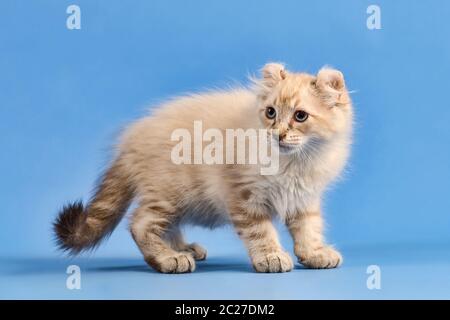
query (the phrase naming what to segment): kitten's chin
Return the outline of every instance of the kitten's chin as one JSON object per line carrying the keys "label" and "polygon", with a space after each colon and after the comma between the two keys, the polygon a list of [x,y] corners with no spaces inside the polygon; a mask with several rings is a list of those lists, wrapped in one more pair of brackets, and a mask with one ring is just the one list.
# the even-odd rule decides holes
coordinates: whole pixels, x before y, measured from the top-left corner
{"label": "kitten's chin", "polygon": [[283,155],[288,155],[298,153],[301,147],[301,144],[293,144],[279,143],[279,153]]}

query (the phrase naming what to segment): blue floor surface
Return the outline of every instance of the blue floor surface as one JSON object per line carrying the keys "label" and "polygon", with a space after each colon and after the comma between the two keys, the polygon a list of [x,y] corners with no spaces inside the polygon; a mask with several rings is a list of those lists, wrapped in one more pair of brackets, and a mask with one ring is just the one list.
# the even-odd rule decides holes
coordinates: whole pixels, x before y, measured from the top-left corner
{"label": "blue floor surface", "polygon": [[[348,248],[342,250],[346,261],[341,268],[330,270],[307,270],[298,265],[292,272],[281,274],[260,274],[254,273],[244,253],[220,255],[216,253],[205,261],[197,263],[197,270],[192,274],[169,275],[157,273],[147,267],[140,256],[119,258],[96,257],[71,259],[57,258],[0,258],[0,299],[7,299],[423,299],[450,299],[450,250],[448,246],[388,246],[384,247]],[[75,264],[81,267],[81,290],[66,289],[66,267]],[[381,289],[368,290],[366,283],[368,276],[367,267],[374,264],[379,266],[381,271]]]}

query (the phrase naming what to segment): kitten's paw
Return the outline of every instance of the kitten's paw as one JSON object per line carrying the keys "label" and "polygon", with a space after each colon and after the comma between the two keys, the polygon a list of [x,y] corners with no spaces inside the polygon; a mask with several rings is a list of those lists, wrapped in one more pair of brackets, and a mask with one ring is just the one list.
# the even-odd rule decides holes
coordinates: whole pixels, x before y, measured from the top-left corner
{"label": "kitten's paw", "polygon": [[207,256],[207,250],[203,248],[203,247],[196,243],[192,243],[187,246],[187,251],[189,251],[193,256],[195,260],[200,260],[198,261],[205,260]]}
{"label": "kitten's paw", "polygon": [[289,254],[283,251],[280,251],[271,253],[259,255],[253,258],[253,265],[254,269],[258,272],[268,272],[272,273],[279,272],[287,272],[293,270],[293,262]]}
{"label": "kitten's paw", "polygon": [[145,259],[148,264],[158,271],[164,273],[184,273],[193,272],[195,269],[195,262],[193,256],[189,253],[179,253],[169,256],[159,257],[156,259],[147,258]]}
{"label": "kitten's paw", "polygon": [[340,253],[336,250],[330,246],[326,246],[318,249],[312,250],[305,250],[305,252],[300,254],[299,258],[299,262],[303,264],[305,267],[310,268],[318,269],[335,268],[342,264],[343,259]]}

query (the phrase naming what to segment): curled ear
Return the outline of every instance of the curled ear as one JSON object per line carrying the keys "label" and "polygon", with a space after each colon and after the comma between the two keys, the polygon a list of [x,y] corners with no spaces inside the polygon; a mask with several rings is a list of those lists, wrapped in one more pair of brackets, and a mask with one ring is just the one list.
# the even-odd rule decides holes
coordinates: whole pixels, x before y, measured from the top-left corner
{"label": "curled ear", "polygon": [[267,63],[261,70],[261,78],[255,81],[257,85],[258,89],[258,94],[261,98],[265,98],[269,95],[271,91],[278,83],[286,78],[287,72],[283,64],[279,63]]}
{"label": "curled ear", "polygon": [[324,67],[317,74],[315,82],[315,86],[319,94],[325,101],[329,106],[334,106],[341,103],[344,103],[346,92],[344,77],[340,71],[333,69]]}
{"label": "curled ear", "polygon": [[265,85],[269,87],[273,87],[277,85],[279,81],[280,81],[286,78],[286,71],[284,65],[280,63],[268,63],[263,67],[261,72],[262,72],[263,79],[262,80],[265,84]]}

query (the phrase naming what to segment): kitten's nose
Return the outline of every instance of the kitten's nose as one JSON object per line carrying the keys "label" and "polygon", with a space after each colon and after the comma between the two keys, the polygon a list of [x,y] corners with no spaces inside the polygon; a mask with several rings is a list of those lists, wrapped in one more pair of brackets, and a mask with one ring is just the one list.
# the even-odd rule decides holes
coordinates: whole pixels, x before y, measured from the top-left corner
{"label": "kitten's nose", "polygon": [[281,141],[285,139],[287,135],[287,133],[285,130],[284,132],[280,132],[279,135],[279,140]]}

